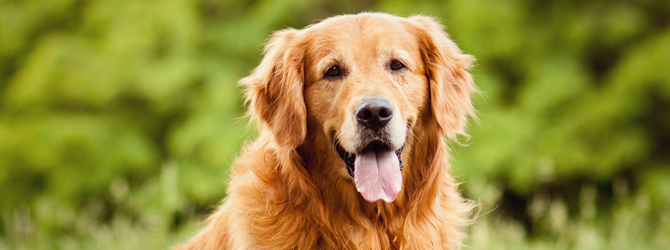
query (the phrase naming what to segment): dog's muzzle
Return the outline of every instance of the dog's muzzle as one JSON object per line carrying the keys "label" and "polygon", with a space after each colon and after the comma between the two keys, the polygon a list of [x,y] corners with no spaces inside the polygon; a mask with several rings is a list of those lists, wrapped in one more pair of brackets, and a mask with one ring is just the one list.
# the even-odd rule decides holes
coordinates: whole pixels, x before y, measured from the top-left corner
{"label": "dog's muzzle", "polygon": [[403,147],[395,150],[392,139],[393,128],[390,124],[393,118],[393,107],[385,98],[373,97],[362,100],[357,106],[354,113],[357,129],[357,148],[351,149],[356,152],[350,152],[344,149],[339,142],[338,137],[334,141],[334,146],[339,155],[344,161],[349,175],[353,177],[358,192],[369,202],[374,202],[381,199],[388,203],[394,201],[402,186],[402,166],[401,155]]}

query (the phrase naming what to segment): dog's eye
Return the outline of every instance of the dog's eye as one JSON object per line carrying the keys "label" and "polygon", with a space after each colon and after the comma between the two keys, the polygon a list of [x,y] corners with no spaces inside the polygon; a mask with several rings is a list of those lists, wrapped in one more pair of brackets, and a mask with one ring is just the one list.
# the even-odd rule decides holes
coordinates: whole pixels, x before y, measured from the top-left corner
{"label": "dog's eye", "polygon": [[406,66],[399,61],[395,60],[391,62],[390,68],[395,71],[405,68],[405,67]]}
{"label": "dog's eye", "polygon": [[326,75],[326,76],[331,77],[335,77],[340,76],[342,72],[338,66],[333,66],[327,70]]}

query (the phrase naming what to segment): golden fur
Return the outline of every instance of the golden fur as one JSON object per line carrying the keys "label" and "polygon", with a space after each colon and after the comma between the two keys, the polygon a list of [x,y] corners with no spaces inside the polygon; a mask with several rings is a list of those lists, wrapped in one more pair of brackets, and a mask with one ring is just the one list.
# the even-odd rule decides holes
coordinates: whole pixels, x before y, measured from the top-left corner
{"label": "golden fur", "polygon": [[[260,137],[245,146],[241,155],[235,162],[226,200],[207,221],[207,226],[186,243],[174,248],[193,250],[216,249],[459,249],[462,243],[464,227],[471,223],[471,212],[474,204],[461,197],[450,171],[448,149],[443,137],[454,139],[456,134],[463,134],[467,116],[475,116],[470,96],[476,89],[468,70],[475,58],[463,54],[443,30],[442,26],[430,17],[416,16],[404,18],[374,12],[333,17],[300,30],[288,29],[275,32],[266,46],[264,59],[251,75],[241,80],[250,107],[247,113],[260,124]],[[406,127],[406,135],[403,154],[402,189],[393,203],[381,201],[370,203],[362,198],[333,146],[334,137],[346,137],[349,117],[356,103],[370,93],[383,96],[390,100]],[[337,81],[325,79],[324,74],[333,61],[346,66],[344,77]],[[400,73],[388,72],[388,60],[400,57],[408,68]],[[351,138],[340,138],[344,148],[351,148]]]}

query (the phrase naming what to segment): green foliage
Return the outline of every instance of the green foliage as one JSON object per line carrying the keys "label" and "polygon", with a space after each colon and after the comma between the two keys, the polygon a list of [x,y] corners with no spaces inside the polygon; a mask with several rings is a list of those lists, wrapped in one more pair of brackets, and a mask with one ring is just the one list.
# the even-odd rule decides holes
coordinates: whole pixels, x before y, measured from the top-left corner
{"label": "green foliage", "polygon": [[334,14],[379,11],[402,15],[424,13],[441,19],[459,46],[479,60],[473,74],[482,94],[475,99],[481,123],[470,125],[468,147],[453,146],[455,175],[461,180],[465,195],[482,203],[483,212],[471,233],[470,245],[475,249],[659,249],[670,244],[670,115],[670,4],[666,1],[597,1],[481,0],[425,1],[383,0],[379,1],[245,0],[108,1],[96,0],[16,1],[0,0],[0,191],[0,249],[158,249],[185,238],[200,226],[199,222],[225,195],[228,168],[243,144],[257,133],[242,117],[244,111],[237,80],[247,75],[260,60],[262,44],[272,31],[287,27],[299,28]]}

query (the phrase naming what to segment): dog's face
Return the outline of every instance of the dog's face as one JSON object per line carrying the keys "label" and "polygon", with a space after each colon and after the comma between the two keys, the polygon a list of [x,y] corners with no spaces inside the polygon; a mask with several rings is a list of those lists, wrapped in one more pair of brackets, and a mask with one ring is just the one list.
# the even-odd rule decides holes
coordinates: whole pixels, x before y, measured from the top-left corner
{"label": "dog's face", "polygon": [[401,188],[401,164],[400,155],[411,127],[415,122],[422,106],[426,106],[429,91],[418,41],[401,22],[384,22],[374,19],[340,18],[326,21],[308,29],[306,36],[313,37],[310,47],[306,53],[305,68],[306,79],[305,98],[308,113],[333,143],[334,148],[345,162],[346,170],[341,172],[354,178],[358,190],[368,202],[382,199],[391,203]]}
{"label": "dog's face", "polygon": [[[463,55],[442,30],[441,26],[429,18],[420,16],[407,19],[383,14],[363,14],[331,18],[302,30],[286,30],[277,32],[266,48],[266,57],[253,75],[241,81],[247,86],[247,96],[252,106],[251,112],[272,132],[276,143],[281,146],[296,147],[303,143],[308,133],[320,133],[332,147],[327,153],[338,154],[345,164],[336,172],[347,178],[353,178],[358,192],[369,202],[380,200],[392,202],[402,187],[402,151],[418,121],[428,111],[430,119],[435,119],[442,132],[448,135],[462,132],[466,114],[471,113],[470,94],[474,89],[470,75],[465,70],[472,61],[471,56]],[[307,124],[315,131],[307,131]]]}

